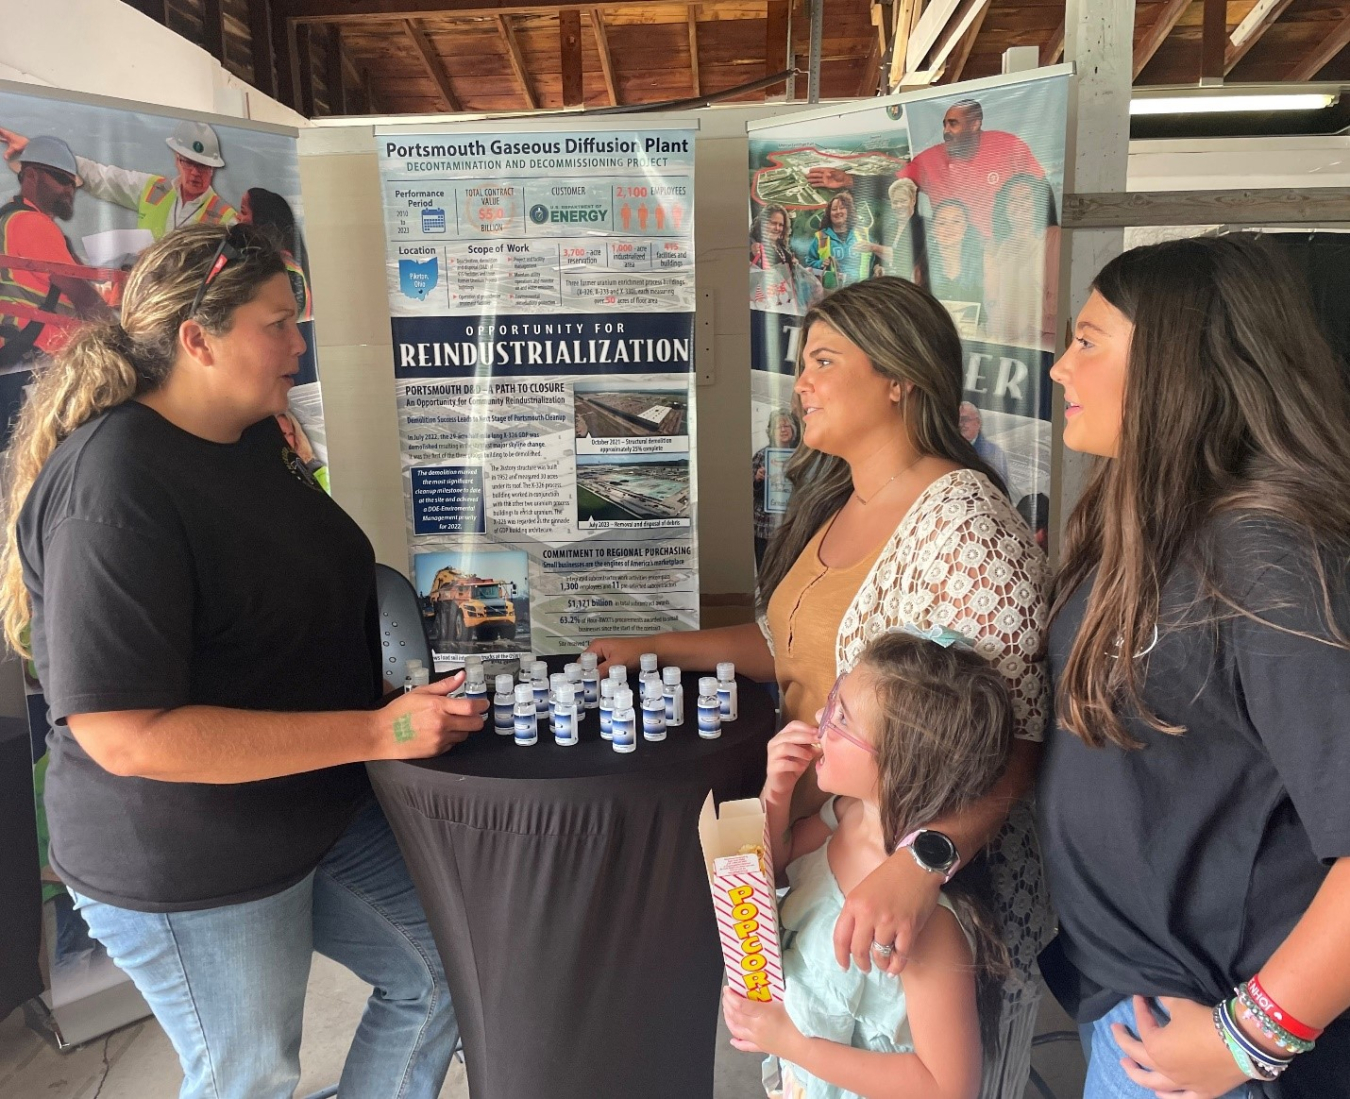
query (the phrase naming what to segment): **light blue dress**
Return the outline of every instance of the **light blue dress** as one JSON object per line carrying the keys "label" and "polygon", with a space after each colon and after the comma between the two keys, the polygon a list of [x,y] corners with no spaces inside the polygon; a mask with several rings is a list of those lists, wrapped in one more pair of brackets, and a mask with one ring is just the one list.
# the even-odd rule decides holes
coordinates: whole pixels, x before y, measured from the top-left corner
{"label": "light blue dress", "polygon": [[[833,931],[845,899],[828,864],[829,839],[820,848],[793,861],[787,868],[790,891],[779,907],[786,989],[785,1010],[805,1036],[826,1039],[856,1048],[885,1053],[914,1052],[902,981],[874,968],[866,974],[853,965],[844,971],[834,957]],[[852,1092],[820,1080],[797,1066],[770,1055],[764,1066],[764,1082],[767,1094],[788,1099],[863,1099]],[[833,833],[838,824],[833,797],[819,813]],[[938,903],[951,910],[951,903],[942,895]]]}

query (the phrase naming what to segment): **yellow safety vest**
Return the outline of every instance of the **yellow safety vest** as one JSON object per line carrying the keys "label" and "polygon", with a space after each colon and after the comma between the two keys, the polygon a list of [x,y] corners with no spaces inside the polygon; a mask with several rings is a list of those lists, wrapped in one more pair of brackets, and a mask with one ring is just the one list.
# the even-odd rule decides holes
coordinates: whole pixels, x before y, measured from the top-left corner
{"label": "yellow safety vest", "polygon": [[302,268],[289,251],[283,250],[281,254],[289,277],[293,293],[296,299],[298,312],[297,321],[302,322],[313,319],[313,304],[308,281]]}
{"label": "yellow safety vest", "polygon": [[166,176],[153,176],[143,188],[138,205],[138,228],[150,230],[155,240],[160,239],[172,229],[190,224],[233,224],[237,219],[237,213],[213,189],[208,191],[208,197],[188,219],[177,226],[170,225],[169,221],[176,197],[174,182]]}

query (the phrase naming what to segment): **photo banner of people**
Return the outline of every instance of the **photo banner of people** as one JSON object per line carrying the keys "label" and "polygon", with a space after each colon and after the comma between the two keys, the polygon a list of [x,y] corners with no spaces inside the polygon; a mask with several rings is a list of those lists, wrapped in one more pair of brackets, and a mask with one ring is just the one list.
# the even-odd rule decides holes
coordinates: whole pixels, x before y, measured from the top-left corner
{"label": "photo banner of people", "polygon": [[924,286],[947,308],[961,337],[965,356],[965,400],[960,409],[960,430],[1007,483],[1011,497],[1043,545],[1049,517],[1050,381],[1057,327],[1058,271],[1070,73],[1064,69],[1045,75],[986,81],[899,96],[846,113],[750,125],[750,294],[752,351],[752,466],[756,562],[786,510],[791,490],[784,469],[801,436],[792,393],[803,317],[812,305],[837,288],[880,275],[903,277]]}
{"label": "photo banner of people", "polygon": [[698,619],[694,373],[693,129],[639,128],[521,131],[377,132],[387,235],[387,273],[412,575],[438,671],[455,666],[471,653],[507,661],[523,654],[573,653],[594,636],[696,628]]}
{"label": "photo banner of people", "polygon": [[[0,446],[6,446],[27,387],[82,321],[115,319],[126,278],[140,251],[181,225],[246,222],[268,230],[285,254],[307,347],[288,413],[278,418],[289,445],[286,460],[303,463],[324,488],[328,488],[326,435],[316,361],[295,130],[187,116],[149,105],[83,101],[8,85],[0,87],[0,335]],[[47,707],[28,661],[25,677],[32,744],[53,1016],[59,1028],[86,1026],[90,1015],[79,1003],[127,981],[88,933],[67,892],[47,867],[43,790],[46,768]],[[105,1027],[122,1025],[128,1018],[105,1020]]]}

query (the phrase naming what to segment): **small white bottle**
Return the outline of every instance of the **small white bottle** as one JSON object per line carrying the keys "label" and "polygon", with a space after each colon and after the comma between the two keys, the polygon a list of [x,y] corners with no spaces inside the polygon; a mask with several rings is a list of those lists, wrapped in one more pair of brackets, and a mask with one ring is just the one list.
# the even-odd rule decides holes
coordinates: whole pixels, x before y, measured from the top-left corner
{"label": "small white bottle", "polygon": [[636,717],[633,707],[633,694],[630,688],[620,687],[615,691],[613,700],[614,706],[611,723],[613,749],[617,752],[626,753],[633,752],[636,747]]}
{"label": "small white bottle", "polygon": [[513,719],[513,729],[516,745],[527,746],[535,744],[538,738],[538,718],[535,701],[535,693],[531,684],[518,684],[515,689],[515,699]]}
{"label": "small white bottle", "polygon": [[578,662],[569,662],[564,665],[564,673],[568,682],[573,684],[574,688],[579,687],[581,680],[581,664]]}
{"label": "small white bottle", "polygon": [[548,714],[549,709],[549,694],[550,688],[547,668],[547,664],[543,661],[535,661],[531,664],[530,679],[537,712],[540,716]]}
{"label": "small white bottle", "polygon": [[556,672],[549,675],[549,717],[550,729],[556,733],[556,703],[558,702],[560,689],[566,682],[566,675],[561,672]]}
{"label": "small white bottle", "polygon": [[654,653],[645,653],[640,655],[639,688],[649,680],[660,682],[659,663],[658,655]]}
{"label": "small white bottle", "polygon": [[565,682],[559,687],[553,706],[552,719],[554,739],[557,744],[565,746],[578,744],[577,709],[575,701],[575,691],[572,684]]}
{"label": "small white bottle", "polygon": [[659,680],[649,679],[643,682],[641,707],[644,739],[653,742],[663,741],[667,736],[663,687]]}
{"label": "small white bottle", "polygon": [[700,677],[699,682],[697,708],[698,735],[704,739],[715,739],[721,736],[721,713],[719,701],[718,679],[711,677]]}
{"label": "small white bottle", "polygon": [[420,665],[413,669],[409,675],[408,685],[405,687],[405,691],[415,690],[421,687],[429,686],[430,680],[430,669]]}
{"label": "small white bottle", "polygon": [[[499,735],[509,736],[514,734],[514,696],[515,686],[514,677],[509,674],[498,674],[495,679],[495,692],[493,700],[493,720],[495,732]],[[531,691],[531,702],[533,697]]]}
{"label": "small white bottle", "polygon": [[467,666],[465,689],[465,697],[470,700],[479,699],[486,699],[488,695],[488,689],[483,665],[480,660],[479,664]]}
{"label": "small white bottle", "polygon": [[581,653],[580,659],[582,690],[582,696],[585,708],[589,710],[596,709],[599,703],[599,694],[598,659],[596,654],[592,652]]}
{"label": "small white bottle", "polygon": [[733,662],[721,662],[716,665],[717,687],[717,694],[722,721],[735,721],[738,716],[738,687],[735,677],[735,670]]}
{"label": "small white bottle", "polygon": [[602,738],[608,740],[612,739],[612,717],[614,705],[614,696],[619,687],[618,682],[612,679],[606,679],[600,683],[600,696],[597,703],[599,715],[600,733]]}
{"label": "small white bottle", "polygon": [[663,686],[663,699],[665,707],[665,720],[668,728],[682,725],[684,718],[684,695],[681,676],[681,669],[675,666],[667,666],[662,670]]}
{"label": "small white bottle", "polygon": [[627,667],[622,664],[611,664],[609,670],[609,678],[614,681],[620,686],[627,686],[628,680]]}
{"label": "small white bottle", "polygon": [[415,658],[405,661],[405,676],[403,685],[403,689],[405,693],[413,689],[412,679],[414,672],[424,667],[423,662]]}

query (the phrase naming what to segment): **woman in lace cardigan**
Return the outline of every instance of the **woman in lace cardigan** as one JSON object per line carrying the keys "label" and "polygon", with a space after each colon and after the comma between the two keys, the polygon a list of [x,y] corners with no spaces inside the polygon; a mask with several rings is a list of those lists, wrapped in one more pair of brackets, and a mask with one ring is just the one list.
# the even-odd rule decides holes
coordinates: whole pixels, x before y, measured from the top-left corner
{"label": "woman in lace cardigan", "polygon": [[[813,719],[837,675],[850,670],[868,639],[891,626],[943,627],[965,634],[1008,681],[1019,737],[1005,777],[989,796],[960,816],[930,824],[954,842],[964,862],[987,847],[998,909],[1017,974],[1008,984],[1000,1024],[1000,1055],[985,1065],[983,1099],[1020,1098],[1028,1075],[1038,994],[1033,960],[1052,930],[1029,813],[1022,801],[1032,787],[1049,706],[1043,661],[1046,577],[1045,559],[993,473],[957,429],[963,359],[958,334],[945,309],[923,289],[897,277],[860,281],[825,298],[807,314],[795,390],[804,439],[787,467],[793,490],[788,514],[770,544],[759,575],[759,624],[644,637],[598,639],[590,647],[606,661],[636,664],[639,652],[656,651],[664,662],[699,671],[731,659],[744,675],[780,684],[784,720]],[[924,870],[908,850],[899,850],[849,895],[835,932],[839,964],[877,965],[899,974],[908,945],[936,906],[942,875]],[[824,799],[811,787],[798,811],[813,812]]]}

